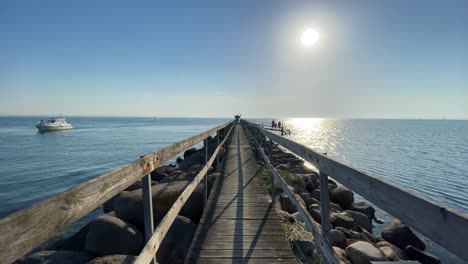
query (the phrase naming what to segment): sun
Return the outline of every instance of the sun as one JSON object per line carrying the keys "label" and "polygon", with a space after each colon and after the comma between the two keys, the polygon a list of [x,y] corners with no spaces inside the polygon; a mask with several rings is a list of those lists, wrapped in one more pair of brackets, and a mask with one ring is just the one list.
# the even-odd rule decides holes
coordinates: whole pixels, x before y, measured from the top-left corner
{"label": "sun", "polygon": [[307,28],[302,34],[300,40],[303,46],[311,46],[315,45],[318,41],[320,37],[320,34],[316,30],[311,28]]}

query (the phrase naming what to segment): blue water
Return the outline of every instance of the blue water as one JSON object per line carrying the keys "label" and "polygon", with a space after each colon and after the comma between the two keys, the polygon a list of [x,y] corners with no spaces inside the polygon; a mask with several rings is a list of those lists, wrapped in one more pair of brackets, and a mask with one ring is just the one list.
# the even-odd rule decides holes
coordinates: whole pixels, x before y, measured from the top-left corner
{"label": "blue water", "polygon": [[[0,117],[0,218],[31,205],[134,160],[143,155],[228,121],[228,119],[180,118],[120,118],[74,117],[68,118],[76,129],[68,131],[38,133],[34,125],[40,117]],[[468,121],[444,120],[350,120],[328,119],[285,119],[285,124],[293,132],[290,138],[354,166],[389,180],[462,212],[468,213]],[[445,263],[460,262],[436,247],[430,251],[441,256]],[[256,119],[259,121],[271,122],[271,120]]]}
{"label": "blue water", "polygon": [[140,155],[144,155],[228,121],[228,119],[207,119],[163,118],[159,119],[149,118],[118,118],[72,117],[66,119],[74,125],[74,130],[39,133],[34,126],[40,118],[36,117],[0,117],[0,218],[38,202],[93,178],[104,173],[115,169],[139,158]]}

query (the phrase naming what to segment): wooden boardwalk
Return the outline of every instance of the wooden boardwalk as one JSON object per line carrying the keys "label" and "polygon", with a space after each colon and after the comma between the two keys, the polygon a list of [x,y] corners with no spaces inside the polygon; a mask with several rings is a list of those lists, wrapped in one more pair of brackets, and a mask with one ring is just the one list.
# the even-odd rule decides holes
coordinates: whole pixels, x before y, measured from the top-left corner
{"label": "wooden boardwalk", "polygon": [[228,147],[227,158],[223,175],[215,181],[205,209],[187,257],[185,263],[296,263],[288,241],[281,226],[279,217],[275,213],[274,206],[267,191],[263,186],[262,177],[245,134],[241,125],[235,126],[231,143]]}

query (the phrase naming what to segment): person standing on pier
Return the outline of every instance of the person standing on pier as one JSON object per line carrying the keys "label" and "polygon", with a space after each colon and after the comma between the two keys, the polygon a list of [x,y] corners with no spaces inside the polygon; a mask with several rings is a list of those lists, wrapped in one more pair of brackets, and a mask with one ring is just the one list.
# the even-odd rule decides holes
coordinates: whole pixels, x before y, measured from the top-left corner
{"label": "person standing on pier", "polygon": [[281,129],[282,124],[281,121],[278,121],[278,129]]}
{"label": "person standing on pier", "polygon": [[276,124],[274,119],[273,118],[271,125],[271,127],[272,129],[276,127]]}

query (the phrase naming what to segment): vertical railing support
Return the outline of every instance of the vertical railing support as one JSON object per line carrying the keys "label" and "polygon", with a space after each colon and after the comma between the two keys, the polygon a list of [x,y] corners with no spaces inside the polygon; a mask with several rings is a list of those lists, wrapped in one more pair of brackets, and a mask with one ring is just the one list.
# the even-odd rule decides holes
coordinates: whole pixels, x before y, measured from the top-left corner
{"label": "vertical railing support", "polygon": [[[205,172],[204,183],[204,205],[206,206],[208,195],[208,169],[206,173]],[[207,137],[204,141],[205,147],[205,166],[207,165],[208,159],[208,139]]]}
{"label": "vertical railing support", "polygon": [[[220,155],[218,152],[216,159],[216,171],[218,171],[219,173],[220,169]],[[220,138],[220,133],[221,132],[217,131],[217,146],[219,146]]]}
{"label": "vertical railing support", "polygon": [[[328,179],[328,175],[322,172],[322,170],[319,170],[320,184],[320,198],[321,217],[322,235],[327,244],[331,247],[330,232],[330,227],[329,202]],[[320,163],[319,166],[320,168]]]}
{"label": "vertical railing support", "polygon": [[[152,236],[154,232],[153,211],[152,199],[151,180],[151,173],[149,173],[149,174],[143,177],[142,180],[142,188],[144,220],[145,238],[145,242],[148,242],[149,240]],[[151,262],[152,264],[156,263],[156,261],[155,256]],[[143,156],[139,157],[143,159]]]}
{"label": "vertical railing support", "polygon": [[[275,182],[273,172],[271,175],[271,193],[272,201],[275,201],[276,190],[275,186]],[[270,141],[269,152],[269,157],[271,165],[274,166],[273,163],[273,142],[270,138],[269,143]]]}

